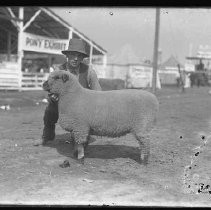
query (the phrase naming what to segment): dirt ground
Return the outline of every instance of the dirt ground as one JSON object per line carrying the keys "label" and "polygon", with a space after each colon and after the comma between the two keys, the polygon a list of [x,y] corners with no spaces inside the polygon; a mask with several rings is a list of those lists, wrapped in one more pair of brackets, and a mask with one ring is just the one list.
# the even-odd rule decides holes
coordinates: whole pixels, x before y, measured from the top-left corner
{"label": "dirt ground", "polygon": [[[117,139],[97,137],[95,141],[90,144],[85,154],[85,165],[80,165],[73,158],[73,149],[69,134],[56,125],[56,139],[45,146],[36,146],[36,142],[40,140],[43,126],[42,118],[46,104],[41,101],[47,96],[44,91],[24,92],[0,92],[0,106],[10,104],[11,110],[0,109],[0,204],[58,205],[73,205],[148,206],[211,206],[211,180],[211,144],[209,138],[211,127],[211,97],[208,93],[210,88],[204,87],[186,89],[186,93],[182,93],[176,88],[165,88],[156,92],[160,103],[160,109],[156,126],[152,132],[151,139],[151,154],[149,164],[145,166],[138,163],[139,155],[138,144],[131,134]],[[191,164],[191,159],[195,152],[194,148],[203,145],[202,138],[203,134],[207,140],[202,152],[194,160],[187,179],[192,177],[196,180],[208,183],[207,190],[203,190],[199,193],[188,191],[189,187],[185,185],[185,167]],[[67,158],[71,166],[63,169],[59,166]]]}

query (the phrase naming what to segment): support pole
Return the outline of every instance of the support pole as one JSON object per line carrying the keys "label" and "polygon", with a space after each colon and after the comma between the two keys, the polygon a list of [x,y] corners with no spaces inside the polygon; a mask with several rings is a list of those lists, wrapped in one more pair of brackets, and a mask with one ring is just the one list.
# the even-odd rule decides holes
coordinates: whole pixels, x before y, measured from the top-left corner
{"label": "support pole", "polygon": [[103,57],[103,77],[105,77],[106,73],[105,73],[107,65],[107,54],[104,54]]}
{"label": "support pole", "polygon": [[90,52],[89,63],[91,66],[92,62],[93,50],[93,46],[91,42],[90,44]]}
{"label": "support pole", "polygon": [[52,56],[50,54],[48,57],[48,70],[49,72],[51,65],[52,67]]}
{"label": "support pole", "polygon": [[159,39],[159,35],[160,19],[160,8],[156,8],[156,15],[155,32],[154,48],[153,61],[153,69],[152,86],[152,92],[155,93],[156,91],[156,87],[157,75],[158,59],[158,55]]}
{"label": "support pole", "polygon": [[[68,40],[69,43],[70,39],[74,38],[73,37],[73,31],[71,27],[69,27]],[[67,56],[66,58],[66,62],[69,62],[67,60]],[[65,47],[67,50],[68,47],[69,46]],[[67,44],[68,46],[68,43]],[[65,49],[64,48],[64,50],[65,50]]]}
{"label": "support pole", "polygon": [[19,23],[18,39],[18,60],[19,76],[19,88],[21,88],[22,74],[22,66],[23,50],[22,46],[23,38],[22,40],[23,32],[23,25],[24,13],[24,9],[23,7],[19,7],[19,19],[21,19],[21,21]]}
{"label": "support pole", "polygon": [[7,46],[7,61],[10,61],[11,59],[11,32],[8,32]]}
{"label": "support pole", "polygon": [[73,33],[72,28],[69,27],[69,29],[68,40],[72,39]]}

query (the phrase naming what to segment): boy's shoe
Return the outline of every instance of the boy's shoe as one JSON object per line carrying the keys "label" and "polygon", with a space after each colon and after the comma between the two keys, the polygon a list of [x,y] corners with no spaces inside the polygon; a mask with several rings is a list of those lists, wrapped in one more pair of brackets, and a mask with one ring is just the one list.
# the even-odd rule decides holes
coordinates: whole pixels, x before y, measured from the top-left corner
{"label": "boy's shoe", "polygon": [[42,145],[44,145],[49,141],[53,141],[55,137],[55,125],[51,125],[49,126],[45,125],[43,130],[42,141]]}

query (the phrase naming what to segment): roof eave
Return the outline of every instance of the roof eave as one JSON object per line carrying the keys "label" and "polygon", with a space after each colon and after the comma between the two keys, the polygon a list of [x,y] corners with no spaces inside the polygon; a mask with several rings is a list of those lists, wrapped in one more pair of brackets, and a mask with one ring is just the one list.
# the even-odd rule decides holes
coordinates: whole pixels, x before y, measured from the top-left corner
{"label": "roof eave", "polygon": [[95,49],[99,48],[98,50],[105,54],[107,53],[107,51],[97,44],[92,40],[89,38],[84,34],[70,24],[64,20],[54,12],[50,9],[47,7],[39,7],[41,10],[45,12],[46,10],[52,14],[54,16],[59,19],[59,22],[63,23],[64,26],[68,28],[71,28],[74,34],[75,31],[79,36],[81,36],[90,43],[91,43],[97,48]]}

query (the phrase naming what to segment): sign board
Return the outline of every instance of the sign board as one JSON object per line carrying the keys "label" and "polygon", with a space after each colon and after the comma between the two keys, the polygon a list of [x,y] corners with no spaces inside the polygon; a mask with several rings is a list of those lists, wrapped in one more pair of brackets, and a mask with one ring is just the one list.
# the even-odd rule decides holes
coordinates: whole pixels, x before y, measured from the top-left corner
{"label": "sign board", "polygon": [[195,71],[195,65],[193,64],[185,63],[185,71]]}
{"label": "sign board", "polygon": [[62,49],[63,50],[66,50],[68,47],[69,40],[67,39],[55,39],[43,36],[36,35],[24,32],[23,35],[23,50],[27,51],[31,51],[43,53],[56,54],[61,54]]}
{"label": "sign board", "polygon": [[211,47],[208,45],[202,46],[204,45],[199,45],[197,53],[197,56],[203,58],[211,58]]}
{"label": "sign board", "polygon": [[152,71],[151,68],[147,68],[140,66],[136,67],[133,67],[131,72],[131,76],[137,78],[141,77],[142,78],[149,78],[149,74],[150,75]]}
{"label": "sign board", "polygon": [[[153,71],[152,67],[140,66],[132,66],[131,69],[130,78],[131,76],[131,83],[132,87],[138,88],[143,87],[152,87],[152,77]],[[161,88],[161,86],[158,71],[157,73],[157,77],[156,86],[157,88]]]}

